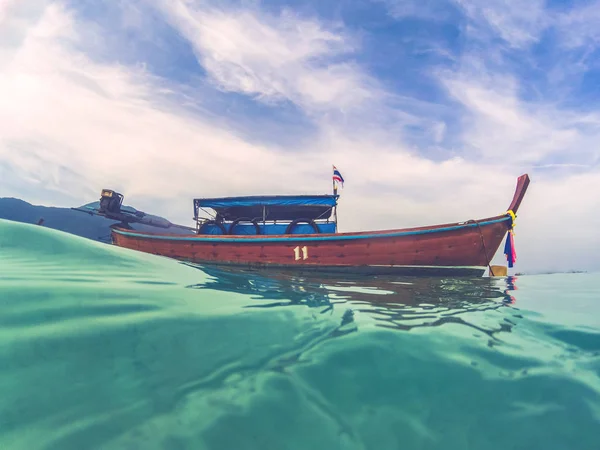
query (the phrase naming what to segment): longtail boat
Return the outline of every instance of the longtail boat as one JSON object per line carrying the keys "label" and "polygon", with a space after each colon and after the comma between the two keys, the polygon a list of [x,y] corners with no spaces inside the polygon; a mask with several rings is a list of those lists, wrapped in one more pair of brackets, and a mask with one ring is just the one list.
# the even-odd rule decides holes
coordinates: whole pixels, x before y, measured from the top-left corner
{"label": "longtail boat", "polygon": [[[491,261],[506,235],[505,251],[510,268],[515,259],[512,232],[518,210],[530,182],[529,175],[519,176],[511,204],[505,213],[483,219],[421,227],[373,231],[337,232],[337,208],[339,195],[334,185],[334,195],[303,195],[197,198],[193,200],[195,227],[189,227],[173,224],[164,218],[150,215],[122,205],[123,195],[108,189],[102,190],[100,202],[73,209],[103,216],[120,222],[111,226],[113,245],[201,265],[214,264],[259,268],[290,269],[297,272],[314,271],[371,274],[482,276],[488,268],[492,276]],[[200,211],[213,210],[211,217],[200,217]],[[133,229],[132,224],[140,224],[153,230]]]}

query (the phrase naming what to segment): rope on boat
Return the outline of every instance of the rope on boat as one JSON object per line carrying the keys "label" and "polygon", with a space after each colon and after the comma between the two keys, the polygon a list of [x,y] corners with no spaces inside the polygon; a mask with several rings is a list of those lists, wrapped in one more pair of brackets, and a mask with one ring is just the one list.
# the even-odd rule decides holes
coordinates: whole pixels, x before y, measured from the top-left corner
{"label": "rope on boat", "polygon": [[514,235],[514,229],[516,225],[516,215],[512,210],[508,210],[505,214],[509,215],[511,218],[511,225],[510,232],[513,232]]}

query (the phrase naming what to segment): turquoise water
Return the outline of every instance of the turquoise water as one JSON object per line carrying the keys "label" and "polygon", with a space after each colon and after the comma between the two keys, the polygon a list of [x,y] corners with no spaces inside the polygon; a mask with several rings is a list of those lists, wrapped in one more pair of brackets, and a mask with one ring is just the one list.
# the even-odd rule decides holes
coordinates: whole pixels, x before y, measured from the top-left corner
{"label": "turquoise water", "polygon": [[301,278],[290,275],[194,267],[164,258],[134,252],[35,226],[0,220],[0,449],[487,449],[600,449],[600,277],[595,274],[579,274],[467,279],[411,278]]}

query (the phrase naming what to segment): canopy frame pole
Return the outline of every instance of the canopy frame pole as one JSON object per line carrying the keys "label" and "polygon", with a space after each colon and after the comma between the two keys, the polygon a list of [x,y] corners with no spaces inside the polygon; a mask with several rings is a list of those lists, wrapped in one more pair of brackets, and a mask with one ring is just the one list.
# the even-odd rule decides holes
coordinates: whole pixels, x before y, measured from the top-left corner
{"label": "canopy frame pole", "polygon": [[[335,202],[335,206],[333,207],[334,219],[335,227],[334,229],[336,233],[338,230],[337,208],[337,199],[334,198]],[[337,187],[335,181],[336,180],[332,180],[333,187],[333,191],[334,197],[337,196]]]}

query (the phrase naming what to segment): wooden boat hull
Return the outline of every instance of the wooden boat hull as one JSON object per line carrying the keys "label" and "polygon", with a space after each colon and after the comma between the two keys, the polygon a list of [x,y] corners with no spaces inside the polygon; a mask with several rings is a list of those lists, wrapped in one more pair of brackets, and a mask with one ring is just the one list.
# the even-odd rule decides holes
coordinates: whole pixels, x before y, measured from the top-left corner
{"label": "wooden boat hull", "polygon": [[[289,235],[189,235],[145,232],[115,227],[112,233],[113,243],[122,247],[199,264],[219,264],[261,268],[291,269],[297,272],[313,271],[330,272],[339,271],[366,274],[391,274],[473,276],[482,276],[513,223],[510,213],[481,220],[416,228],[367,232]],[[526,176],[520,177],[510,209],[516,214],[530,179]]]}
{"label": "wooden boat hull", "polygon": [[384,273],[475,275],[483,274],[489,261],[500,245],[511,223],[510,216],[501,216],[476,223],[456,224],[437,227],[367,233],[345,233],[321,235],[300,235],[269,237],[230,236],[171,235],[156,233],[145,233],[117,228],[113,230],[113,242],[118,246],[200,264],[209,263],[230,264],[254,267],[271,267],[296,270],[347,271],[375,274]]}

